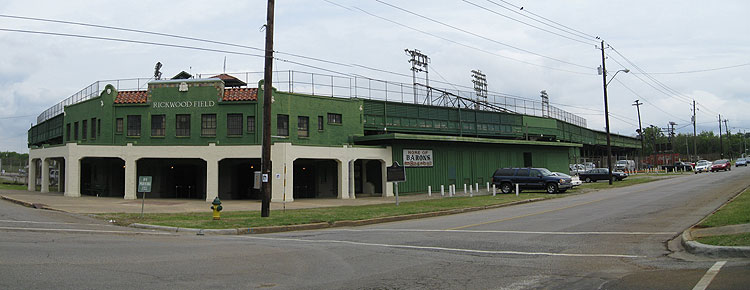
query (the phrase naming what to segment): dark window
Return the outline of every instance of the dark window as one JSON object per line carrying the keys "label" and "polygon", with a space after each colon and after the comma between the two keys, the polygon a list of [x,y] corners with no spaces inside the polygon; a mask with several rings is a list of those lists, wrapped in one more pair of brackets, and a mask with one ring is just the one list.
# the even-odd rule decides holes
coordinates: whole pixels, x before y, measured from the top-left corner
{"label": "dark window", "polygon": [[532,177],[536,177],[542,174],[541,173],[539,170],[532,169],[531,171],[530,169],[530,173],[529,176]]}
{"label": "dark window", "polygon": [[529,169],[527,168],[521,168],[523,169],[518,169],[516,176],[529,176]]}
{"label": "dark window", "polygon": [[514,174],[514,169],[508,168],[504,168],[506,169],[499,169],[495,175],[500,176],[513,176]]}
{"label": "dark window", "polygon": [[69,122],[66,126],[66,140],[69,141],[71,140],[71,125]]}
{"label": "dark window", "polygon": [[97,136],[101,137],[101,119],[98,119],[97,122]]}
{"label": "dark window", "polygon": [[289,136],[289,116],[287,115],[278,114],[277,117],[277,134],[280,136]]}
{"label": "dark window", "polygon": [[242,135],[242,114],[227,114],[227,135],[230,136],[238,136]]}
{"label": "dark window", "polygon": [[328,113],[328,123],[331,124],[342,124],[342,114]]}
{"label": "dark window", "polygon": [[324,121],[323,116],[318,116],[318,129],[319,131],[323,131],[324,129]]}
{"label": "dark window", "polygon": [[305,116],[298,116],[298,126],[297,131],[298,137],[309,137],[309,117]]}
{"label": "dark window", "polygon": [[189,137],[190,135],[190,115],[188,114],[180,114],[176,115],[176,136],[183,137]]}
{"label": "dark window", "polygon": [[139,115],[128,115],[127,118],[127,136],[140,136],[141,126],[141,116]]}
{"label": "dark window", "polygon": [[247,132],[250,133],[254,133],[255,131],[255,117],[253,116],[248,116],[247,119]]}
{"label": "dark window", "polygon": [[81,128],[82,136],[82,140],[86,140],[87,138],[87,120],[83,120],[82,123],[82,130]]}
{"label": "dark window", "polygon": [[165,136],[165,115],[152,115],[151,118],[151,136]]}
{"label": "dark window", "polygon": [[532,153],[530,152],[525,152],[523,153],[524,165],[525,167],[529,167],[533,166],[532,163]]}
{"label": "dark window", "polygon": [[217,124],[216,119],[216,114],[203,114],[201,120],[201,136],[211,137],[215,137],[216,135],[216,128]]}
{"label": "dark window", "polygon": [[96,118],[92,118],[91,121],[91,139],[96,139],[97,135],[97,120]]}
{"label": "dark window", "polygon": [[79,124],[80,123],[76,122],[74,124],[74,140],[79,140]]}
{"label": "dark window", "polygon": [[123,118],[117,118],[116,121],[116,133],[120,134],[123,133]]}

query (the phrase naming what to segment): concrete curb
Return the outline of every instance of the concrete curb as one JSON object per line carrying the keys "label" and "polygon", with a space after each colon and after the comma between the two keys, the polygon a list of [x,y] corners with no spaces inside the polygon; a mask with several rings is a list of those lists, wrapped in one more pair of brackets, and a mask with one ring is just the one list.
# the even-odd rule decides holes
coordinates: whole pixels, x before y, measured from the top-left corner
{"label": "concrete curb", "polygon": [[740,246],[736,247],[707,245],[694,240],[692,232],[695,228],[689,228],[682,233],[681,243],[688,253],[699,255],[715,258],[750,258],[750,247]]}
{"label": "concrete curb", "polygon": [[61,212],[65,212],[65,211],[53,208],[50,207],[44,204],[36,203],[32,203],[12,198],[6,196],[0,195],[0,199],[4,200],[21,205],[27,207],[31,208],[49,210]]}
{"label": "concrete curb", "polygon": [[502,204],[468,208],[448,210],[442,211],[385,217],[362,220],[357,220],[337,221],[332,223],[324,222],[308,224],[277,226],[260,227],[250,228],[222,229],[206,229],[184,228],[135,223],[128,225],[131,227],[166,231],[173,232],[186,232],[195,233],[199,235],[230,235],[253,234],[263,234],[270,233],[321,229],[337,227],[350,227],[416,219],[456,214],[504,207],[528,203],[545,200],[544,198],[531,199]]}

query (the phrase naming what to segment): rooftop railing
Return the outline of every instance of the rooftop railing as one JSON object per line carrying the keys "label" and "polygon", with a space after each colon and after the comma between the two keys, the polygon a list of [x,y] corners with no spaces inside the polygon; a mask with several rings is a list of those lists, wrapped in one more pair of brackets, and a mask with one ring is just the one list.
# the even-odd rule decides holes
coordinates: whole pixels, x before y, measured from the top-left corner
{"label": "rooftop railing", "polygon": [[[371,99],[407,103],[412,103],[439,106],[454,106],[455,103],[445,101],[451,94],[480,102],[487,102],[493,106],[476,106],[479,110],[499,107],[511,112],[527,115],[552,118],[586,128],[586,119],[548,104],[544,104],[540,101],[497,93],[489,92],[486,99],[478,97],[476,93],[469,88],[452,85],[448,88],[432,86],[439,90],[433,90],[423,85],[414,86],[410,83],[401,83],[375,79],[357,75],[351,76],[342,75],[338,76],[295,71],[274,71],[273,86],[280,91],[330,97]],[[40,114],[37,119],[37,124],[63,113],[64,106],[81,102],[99,95],[107,84],[112,84],[118,90],[142,90],[152,78],[134,78],[130,79],[97,81]],[[263,72],[227,73],[241,80],[253,87],[263,78]],[[216,76],[220,73],[214,74],[196,74],[196,78]],[[445,94],[439,91],[450,93]]]}

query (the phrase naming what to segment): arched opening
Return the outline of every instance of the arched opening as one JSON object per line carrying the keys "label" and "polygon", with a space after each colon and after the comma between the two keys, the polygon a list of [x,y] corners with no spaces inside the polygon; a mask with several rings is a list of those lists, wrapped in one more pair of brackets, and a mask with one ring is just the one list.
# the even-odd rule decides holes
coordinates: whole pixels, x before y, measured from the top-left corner
{"label": "arched opening", "polygon": [[80,191],[82,195],[86,195],[104,197],[124,197],[125,187],[125,161],[119,158],[103,157],[88,157],[80,159]]}
{"label": "arched opening", "polygon": [[261,160],[256,158],[252,159],[248,158],[229,158],[219,161],[219,199],[247,199],[260,200],[262,197],[259,189],[253,189],[254,171],[260,171]]}
{"label": "arched opening", "polygon": [[336,160],[324,159],[298,159],[294,161],[293,170],[293,199],[304,198],[334,198],[338,197],[338,164]]}
{"label": "arched opening", "polygon": [[382,171],[384,166],[384,161],[372,159],[359,159],[354,162],[354,172],[355,192],[357,196],[383,196],[383,180]]}
{"label": "arched opening", "polygon": [[[206,199],[206,177],[207,165],[205,160],[194,158],[179,158],[171,159],[149,158],[145,158],[137,161],[137,176],[152,176],[152,185],[151,192],[146,196],[156,198]],[[139,192],[137,197],[142,197]]]}

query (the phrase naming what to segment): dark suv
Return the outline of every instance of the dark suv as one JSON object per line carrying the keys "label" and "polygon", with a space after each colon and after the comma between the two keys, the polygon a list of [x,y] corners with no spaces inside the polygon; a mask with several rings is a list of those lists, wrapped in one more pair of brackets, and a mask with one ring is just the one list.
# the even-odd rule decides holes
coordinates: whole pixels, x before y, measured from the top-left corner
{"label": "dark suv", "polygon": [[499,187],[502,193],[511,193],[517,183],[520,189],[542,189],[551,194],[564,192],[568,189],[572,188],[571,178],[567,178],[553,175],[547,168],[502,168],[495,171],[493,178],[493,183]]}

